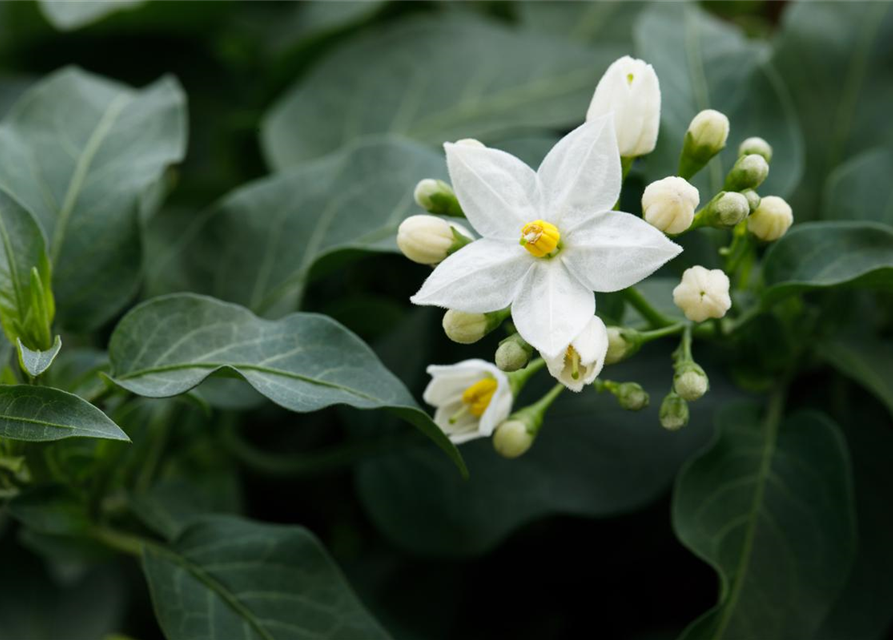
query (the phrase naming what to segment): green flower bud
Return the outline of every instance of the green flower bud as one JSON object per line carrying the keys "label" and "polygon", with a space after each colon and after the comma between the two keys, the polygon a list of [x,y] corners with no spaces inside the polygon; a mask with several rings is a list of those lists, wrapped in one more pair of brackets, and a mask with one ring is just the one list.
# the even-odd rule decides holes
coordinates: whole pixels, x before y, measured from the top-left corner
{"label": "green flower bud", "polygon": [[619,383],[613,392],[618,401],[618,404],[624,409],[630,411],[638,411],[648,406],[650,402],[650,396],[639,383],[632,382]]}
{"label": "green flower bud", "polygon": [[768,175],[769,171],[769,167],[768,163],[763,156],[755,154],[741,156],[726,177],[724,188],[728,191],[743,191],[749,189],[755,189],[761,185]]}
{"label": "green flower bud", "polygon": [[739,156],[749,155],[753,154],[762,156],[767,162],[771,162],[773,153],[772,148],[767,141],[759,137],[751,137],[743,141],[739,147]]}
{"label": "green flower bud", "polygon": [[471,313],[455,310],[448,310],[443,317],[442,325],[446,334],[452,341],[462,344],[472,344],[478,341],[498,327],[509,314],[509,310],[485,313]]}
{"label": "green flower bud", "polygon": [[417,185],[414,191],[415,202],[429,213],[457,217],[464,217],[464,213],[451,186],[442,180],[428,179],[423,179]]}
{"label": "green flower bud", "polygon": [[660,422],[663,427],[668,430],[673,431],[679,430],[686,425],[689,419],[689,410],[687,402],[674,391],[671,391],[664,399],[661,405],[659,415]]}
{"label": "green flower bud", "polygon": [[634,329],[627,327],[620,327],[614,326],[607,328],[608,340],[608,347],[605,359],[605,364],[608,365],[617,363],[626,359],[637,353],[643,344],[643,340],[640,333]]}
{"label": "green flower bud", "polygon": [[510,418],[501,424],[496,430],[493,436],[493,444],[495,449],[501,456],[511,459],[521,456],[530,448],[536,436],[536,432],[529,429],[528,421]]}
{"label": "green flower bud", "polygon": [[680,397],[689,402],[695,401],[699,399],[706,393],[709,388],[709,380],[702,367],[690,361],[681,363],[677,368],[674,377],[674,390]]}
{"label": "green flower bud", "polygon": [[714,207],[716,222],[723,227],[733,227],[743,220],[750,213],[750,207],[747,198],[742,194],[735,192],[724,192],[715,202]]}
{"label": "green flower bud", "polygon": [[689,178],[699,171],[713,157],[725,147],[730,127],[728,119],[725,115],[717,111],[708,109],[697,114],[690,124],[684,139],[682,154],[680,158],[679,175],[685,178]]}
{"label": "green flower bud", "polygon": [[525,368],[532,357],[533,349],[517,332],[501,341],[495,355],[495,363],[500,370],[508,372],[513,372]]}
{"label": "green flower bud", "polygon": [[753,213],[759,206],[761,201],[761,197],[754,189],[749,189],[742,192],[742,193],[746,198],[748,202],[750,212]]}

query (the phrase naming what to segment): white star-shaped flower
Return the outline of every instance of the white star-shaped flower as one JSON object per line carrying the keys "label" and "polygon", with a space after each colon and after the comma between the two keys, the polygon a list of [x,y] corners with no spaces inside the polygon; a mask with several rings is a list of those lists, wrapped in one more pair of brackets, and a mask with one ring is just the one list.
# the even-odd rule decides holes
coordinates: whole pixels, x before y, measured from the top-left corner
{"label": "white star-shaped flower", "polygon": [[479,313],[511,307],[512,319],[521,336],[545,357],[552,358],[562,354],[595,314],[594,292],[620,291],[642,280],[680,252],[681,248],[637,216],[611,210],[618,198],[622,184],[620,158],[610,115],[579,126],[555,145],[536,172],[514,156],[495,149],[446,143],[445,147],[449,172],[455,192],[469,222],[482,237],[451,255],[437,267],[412,299],[413,303]]}

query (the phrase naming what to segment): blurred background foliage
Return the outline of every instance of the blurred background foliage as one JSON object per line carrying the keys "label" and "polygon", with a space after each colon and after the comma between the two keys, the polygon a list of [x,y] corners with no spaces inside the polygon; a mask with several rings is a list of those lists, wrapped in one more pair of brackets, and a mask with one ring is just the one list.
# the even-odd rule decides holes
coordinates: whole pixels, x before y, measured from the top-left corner
{"label": "blurred background foliage", "polygon": [[[623,198],[632,212],[647,181],[672,174],[686,125],[697,111],[711,106],[730,115],[733,133],[726,154],[699,178],[698,187],[715,192],[742,138],[757,134],[771,141],[776,153],[765,191],[789,198],[797,220],[869,220],[893,225],[893,14],[888,3],[705,2],[694,4],[519,2],[391,3],[129,2],[112,3],[0,3],[0,115],[38,78],[69,64],[139,87],[172,73],[188,95],[189,139],[186,159],[169,177],[170,196],[147,230],[145,295],[186,287],[241,302],[238,269],[212,287],[199,276],[218,257],[193,250],[184,231],[205,213],[222,222],[235,210],[262,224],[265,210],[242,210],[233,190],[281,171],[255,187],[283,191],[300,202],[309,186],[329,178],[328,195],[363,184],[351,206],[375,216],[394,207],[391,191],[444,172],[437,146],[444,140],[474,136],[536,164],[556,138],[581,121],[596,83],[610,60],[629,53],[655,64],[663,94],[662,127],[657,151],[635,167]],[[287,413],[220,382],[207,395],[235,409],[215,415],[215,424],[189,403],[142,403],[120,419],[137,444],[119,462],[142,457],[135,429],[167,427],[161,483],[136,488],[133,508],[149,527],[170,532],[195,512],[237,512],[262,521],[304,524],[322,539],[370,610],[397,639],[596,638],[640,640],[673,638],[718,601],[717,574],[676,539],[671,522],[671,488],[681,466],[710,441],[717,408],[748,416],[744,388],[760,389],[753,372],[771,370],[791,356],[785,339],[769,345],[751,334],[747,362],[733,362],[725,352],[697,355],[711,375],[712,389],[680,434],[659,429],[655,405],[641,414],[623,413],[610,399],[592,394],[561,399],[531,453],[514,462],[497,458],[487,440],[462,447],[472,478],[464,482],[442,453],[379,414],[334,409],[307,415]],[[840,555],[856,557],[836,574],[842,588],[837,602],[800,603],[819,612],[798,634],[770,639],[877,640],[887,637],[893,613],[893,474],[891,296],[842,290],[819,300],[822,312],[838,321],[823,353],[794,384],[790,406],[821,409],[841,425],[849,454],[840,473],[854,481],[859,544],[844,543]],[[0,514],[0,640],[97,638],[116,630],[141,640],[162,637],[150,610],[143,579],[129,561],[113,561],[105,550],[58,536],[46,522],[21,527]],[[358,333],[418,396],[425,383],[424,366],[479,356],[497,343],[462,347],[443,337],[438,312],[411,308],[408,301],[428,270],[387,252],[362,259],[342,253],[315,265],[313,278],[277,305],[327,313]],[[613,379],[637,380],[659,398],[670,378],[669,351],[655,345],[610,372]],[[393,165],[341,164],[338,154],[367,136],[366,145],[402,145]],[[69,385],[102,362],[103,354],[80,351],[53,371]],[[277,268],[299,270],[306,242],[299,220],[285,239]],[[707,233],[689,241],[678,268],[717,260]],[[92,445],[67,447],[66,465],[90,454]],[[617,306],[607,295],[599,310],[609,318]],[[256,236],[228,238],[252,251]],[[171,259],[171,246],[187,248]]]}

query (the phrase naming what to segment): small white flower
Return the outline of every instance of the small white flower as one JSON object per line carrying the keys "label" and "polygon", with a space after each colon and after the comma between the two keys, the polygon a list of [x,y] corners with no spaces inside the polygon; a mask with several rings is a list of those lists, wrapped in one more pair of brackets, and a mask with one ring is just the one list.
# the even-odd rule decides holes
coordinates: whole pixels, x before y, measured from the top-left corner
{"label": "small white flower", "polygon": [[535,172],[512,155],[493,149],[445,144],[447,161],[454,190],[470,224],[484,237],[452,254],[437,267],[412,299],[414,303],[472,312],[489,312],[511,307],[512,319],[521,336],[545,357],[557,357],[584,328],[596,312],[593,292],[620,291],[642,280],[681,252],[681,248],[637,216],[611,210],[621,191],[620,161],[611,118],[606,117],[580,126],[556,144]]}
{"label": "small white flower", "polygon": [[594,316],[579,335],[566,347],[565,352],[560,354],[556,357],[545,358],[548,369],[551,375],[569,389],[578,392],[593,382],[603,368],[608,347],[608,336],[606,328],[601,319]]}
{"label": "small white flower", "polygon": [[415,215],[407,218],[400,224],[397,234],[397,244],[403,254],[412,261],[422,264],[432,265],[441,262],[449,255],[449,251],[456,241],[453,233],[453,229],[470,240],[474,238],[461,224],[449,223],[438,217],[427,215]]}
{"label": "small white flower", "polygon": [[513,396],[507,376],[494,365],[480,359],[471,359],[452,365],[430,365],[426,371],[433,377],[423,394],[424,401],[436,408],[434,422],[447,434],[451,441],[457,444],[481,437],[488,437],[509,415],[513,401]]}
{"label": "small white flower", "polygon": [[689,228],[693,220],[695,211],[699,203],[699,194],[697,189],[681,177],[668,177],[652,183],[647,186],[642,197],[642,205],[644,218],[647,222],[665,233],[674,234],[681,233]]}
{"label": "small white flower", "polygon": [[750,232],[758,238],[766,242],[777,240],[785,234],[793,222],[793,214],[790,205],[782,198],[775,196],[767,196],[762,198],[759,205],[748,220],[747,227]]}
{"label": "small white flower", "polygon": [[724,148],[726,144],[730,129],[730,124],[727,116],[716,110],[708,109],[700,112],[694,117],[689,126],[687,133],[691,138],[691,142],[700,155],[712,156]]}
{"label": "small white flower", "polygon": [[709,270],[701,266],[695,266],[685,270],[680,284],[676,286],[673,292],[674,303],[680,308],[688,319],[695,322],[702,322],[709,318],[722,318],[731,307],[732,302],[729,294],[730,282],[726,274],[720,269]]}
{"label": "small white flower", "polygon": [[620,155],[624,157],[635,157],[650,153],[655,147],[659,129],[661,100],[659,81],[653,67],[641,60],[625,56],[612,63],[598,83],[586,117],[587,120],[594,120],[613,113],[614,124]]}

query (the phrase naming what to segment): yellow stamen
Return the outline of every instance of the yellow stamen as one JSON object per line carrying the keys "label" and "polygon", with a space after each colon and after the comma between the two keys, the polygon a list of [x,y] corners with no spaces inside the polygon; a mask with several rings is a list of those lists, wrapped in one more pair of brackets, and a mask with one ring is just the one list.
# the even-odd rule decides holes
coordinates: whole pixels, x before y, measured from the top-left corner
{"label": "yellow stamen", "polygon": [[557,228],[550,223],[541,220],[537,220],[526,224],[522,229],[520,244],[526,248],[530,253],[536,257],[540,258],[551,255],[559,246],[560,238],[560,234]]}
{"label": "yellow stamen", "polygon": [[485,378],[473,384],[465,390],[462,396],[462,402],[466,405],[469,412],[476,417],[481,417],[488,407],[497,388],[497,381],[491,378]]}
{"label": "yellow stamen", "polygon": [[580,355],[572,346],[568,346],[566,354],[566,359],[569,358],[571,359],[571,377],[575,380],[579,379],[579,375]]}

